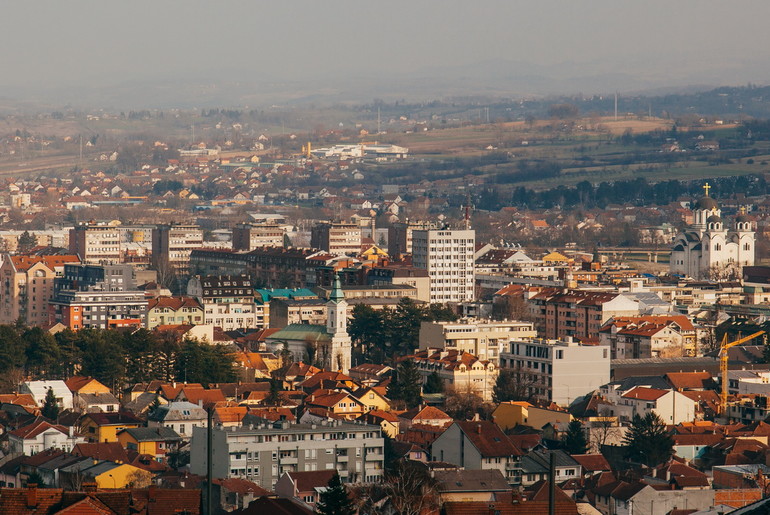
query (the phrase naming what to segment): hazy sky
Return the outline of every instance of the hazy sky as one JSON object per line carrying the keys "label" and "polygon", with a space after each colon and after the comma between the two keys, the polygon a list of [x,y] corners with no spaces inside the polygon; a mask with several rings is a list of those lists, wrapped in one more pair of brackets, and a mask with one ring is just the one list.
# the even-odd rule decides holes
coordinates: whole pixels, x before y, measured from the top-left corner
{"label": "hazy sky", "polygon": [[[130,80],[208,78],[224,73],[235,79],[297,79],[311,81],[316,77],[354,77],[374,74],[429,75],[431,70],[493,61],[522,62],[551,66],[566,63],[587,67],[593,73],[613,72],[626,66],[644,67],[644,74],[665,74],[671,71],[712,70],[727,84],[736,83],[729,70],[737,63],[770,62],[770,3],[766,0],[582,0],[497,1],[416,0],[380,2],[323,0],[239,1],[55,1],[4,1],[0,21],[0,93],[22,88],[119,84]],[[758,66],[755,81],[770,79],[770,70]]]}

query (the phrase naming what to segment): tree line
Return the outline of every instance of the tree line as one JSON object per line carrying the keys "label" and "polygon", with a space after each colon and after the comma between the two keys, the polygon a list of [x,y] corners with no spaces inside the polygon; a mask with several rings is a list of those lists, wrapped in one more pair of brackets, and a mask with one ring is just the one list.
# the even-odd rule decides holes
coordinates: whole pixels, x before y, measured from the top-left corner
{"label": "tree line", "polygon": [[348,325],[348,332],[354,345],[354,361],[379,363],[394,362],[397,357],[413,353],[419,342],[420,323],[424,321],[454,321],[458,316],[449,308],[441,304],[420,305],[410,298],[403,298],[394,309],[375,310],[370,305],[358,304],[353,308],[351,320]]}
{"label": "tree line", "polygon": [[19,325],[0,325],[0,372],[4,379],[6,389],[14,389],[23,379],[65,379],[76,374],[90,376],[116,391],[127,384],[144,383],[154,380],[195,382],[206,385],[216,382],[230,382],[236,380],[235,357],[230,347],[180,338],[177,333],[139,329],[134,331],[124,330],[83,329],[77,332],[65,330],[52,335],[38,327],[27,328]]}

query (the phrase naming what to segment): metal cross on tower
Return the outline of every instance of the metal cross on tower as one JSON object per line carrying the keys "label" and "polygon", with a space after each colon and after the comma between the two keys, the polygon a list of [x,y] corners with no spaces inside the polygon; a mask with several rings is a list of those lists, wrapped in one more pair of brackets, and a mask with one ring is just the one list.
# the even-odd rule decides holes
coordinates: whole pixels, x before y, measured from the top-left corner
{"label": "metal cross on tower", "polygon": [[706,182],[703,187],[703,188],[705,192],[705,196],[709,197],[709,191],[711,188],[711,187],[708,182]]}

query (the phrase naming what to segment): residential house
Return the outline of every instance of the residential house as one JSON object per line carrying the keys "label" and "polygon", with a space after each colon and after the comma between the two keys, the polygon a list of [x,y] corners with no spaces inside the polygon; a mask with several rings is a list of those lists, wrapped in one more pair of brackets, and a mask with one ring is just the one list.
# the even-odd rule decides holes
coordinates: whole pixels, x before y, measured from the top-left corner
{"label": "residential house", "polygon": [[100,413],[87,413],[81,420],[81,431],[88,442],[118,442],[117,434],[124,429],[129,428],[136,428],[144,426],[144,420],[125,412],[107,413],[98,412]]}
{"label": "residential house", "polygon": [[22,383],[19,389],[19,393],[32,395],[37,405],[41,407],[45,404],[45,400],[49,389],[53,391],[55,398],[60,409],[65,410],[73,408],[73,398],[72,393],[64,381],[58,380],[43,381],[29,381]]}
{"label": "residential house", "polygon": [[157,461],[162,463],[166,461],[168,454],[174,452],[178,449],[182,439],[173,429],[166,427],[140,427],[124,429],[117,434],[117,440],[123,447],[129,450],[136,451],[141,454],[151,456]]}
{"label": "residential house", "polygon": [[326,490],[331,479],[338,472],[335,470],[320,470],[316,471],[292,472],[284,472],[275,484],[275,493],[280,497],[284,498],[295,499],[313,508],[320,498],[320,494]]}
{"label": "residential house", "polygon": [[51,424],[43,419],[37,419],[36,421],[23,427],[8,432],[9,452],[14,453],[22,453],[30,456],[48,449],[59,449],[69,452],[79,443],[84,442],[84,438],[74,432],[74,428]]}
{"label": "residential house", "polygon": [[200,325],[204,323],[204,311],[203,307],[195,298],[184,297],[156,297],[148,301],[147,324],[147,329],[153,329],[158,326],[165,325]]}
{"label": "residential house", "polygon": [[166,427],[175,431],[183,440],[188,441],[192,436],[194,428],[199,427],[206,427],[207,421],[207,412],[199,405],[184,401],[172,402],[164,406],[160,406],[156,409],[148,416],[147,427]]}
{"label": "residential house", "polygon": [[689,397],[678,391],[640,387],[636,387],[622,395],[622,405],[631,407],[630,419],[635,415],[644,416],[651,411],[655,413],[667,424],[677,424],[682,422],[695,420],[696,403]]}
{"label": "residential house", "polygon": [[495,423],[488,421],[456,421],[431,444],[431,452],[434,460],[451,463],[469,470],[482,470],[495,469],[500,471],[510,484],[520,484],[521,478],[519,463],[523,454],[511,441]]}

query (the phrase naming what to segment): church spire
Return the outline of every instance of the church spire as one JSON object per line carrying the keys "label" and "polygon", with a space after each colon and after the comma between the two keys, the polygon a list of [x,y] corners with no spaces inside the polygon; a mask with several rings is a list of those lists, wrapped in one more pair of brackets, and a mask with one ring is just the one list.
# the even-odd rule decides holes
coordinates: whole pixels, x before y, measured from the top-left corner
{"label": "church spire", "polygon": [[340,279],[339,274],[335,274],[333,286],[329,299],[330,301],[339,302],[345,298],[341,287],[341,283]]}

